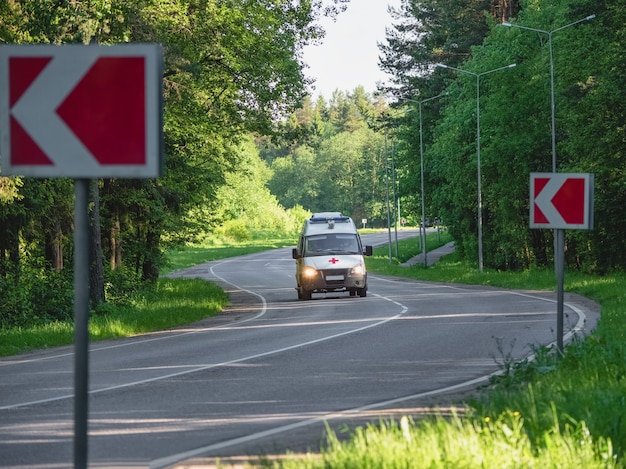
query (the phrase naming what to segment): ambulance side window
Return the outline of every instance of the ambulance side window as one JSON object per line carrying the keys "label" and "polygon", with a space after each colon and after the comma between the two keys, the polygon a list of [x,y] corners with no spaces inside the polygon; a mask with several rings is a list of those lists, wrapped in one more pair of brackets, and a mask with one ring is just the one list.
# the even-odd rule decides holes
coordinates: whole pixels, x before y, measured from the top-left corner
{"label": "ambulance side window", "polygon": [[304,256],[317,256],[322,255],[328,250],[327,241],[328,235],[312,235],[314,236],[309,236],[304,239]]}
{"label": "ambulance side window", "polygon": [[359,253],[359,249],[356,235],[349,234],[351,235],[337,235],[337,242],[340,250],[347,253],[354,254]]}
{"label": "ambulance side window", "polygon": [[306,244],[306,250],[309,252],[313,252],[320,251],[322,247],[320,238],[314,238],[316,239],[308,238]]}

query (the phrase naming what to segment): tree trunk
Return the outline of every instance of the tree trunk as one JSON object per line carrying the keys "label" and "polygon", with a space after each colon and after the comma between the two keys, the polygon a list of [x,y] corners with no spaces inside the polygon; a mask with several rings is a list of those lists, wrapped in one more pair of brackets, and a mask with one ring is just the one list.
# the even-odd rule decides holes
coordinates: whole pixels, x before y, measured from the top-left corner
{"label": "tree trunk", "polygon": [[495,19],[500,23],[510,20],[512,17],[516,17],[519,12],[521,8],[519,0],[494,0],[492,3],[492,13]]}
{"label": "tree trunk", "polygon": [[62,243],[63,239],[63,234],[60,221],[55,219],[54,223],[54,227],[53,236],[51,240],[50,247],[50,252],[52,264],[53,269],[58,273],[62,271],[64,266],[63,257],[63,247]]}
{"label": "tree trunk", "polygon": [[90,212],[90,260],[89,279],[90,287],[89,292],[91,306],[96,306],[105,301],[104,286],[103,259],[101,240],[100,215],[99,206],[99,184],[97,179],[91,181],[90,186],[91,200],[93,204],[93,208]]}
{"label": "tree trunk", "polygon": [[8,222],[2,225],[2,233],[0,236],[0,250],[2,253],[0,259],[1,264],[0,269],[1,276],[5,277],[10,274],[15,274],[19,273],[20,261],[20,247],[19,230],[17,229],[18,221],[16,217],[10,217]]}
{"label": "tree trunk", "polygon": [[51,268],[58,273],[62,270],[63,266],[62,251],[62,246],[61,242],[62,236],[62,232],[59,220],[51,220],[52,227],[49,231],[47,225],[44,230],[44,235],[45,249],[44,253],[46,262],[50,264]]}
{"label": "tree trunk", "polygon": [[142,266],[142,280],[145,281],[154,282],[159,278],[160,250],[160,238],[159,234],[152,230],[148,226],[146,238],[145,253]]}
{"label": "tree trunk", "polygon": [[115,270],[121,267],[122,261],[121,229],[119,214],[116,213],[113,218],[112,225],[110,233],[110,262],[111,270]]}

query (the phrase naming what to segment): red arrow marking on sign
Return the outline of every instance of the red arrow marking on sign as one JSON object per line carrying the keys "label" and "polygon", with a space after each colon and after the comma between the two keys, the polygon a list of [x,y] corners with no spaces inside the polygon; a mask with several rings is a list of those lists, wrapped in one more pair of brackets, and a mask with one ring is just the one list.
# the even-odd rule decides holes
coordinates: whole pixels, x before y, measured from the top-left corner
{"label": "red arrow marking on sign", "polygon": [[30,136],[12,115],[10,121],[11,155],[11,163],[14,165],[46,165],[51,166],[53,163],[33,140]]}
{"label": "red arrow marking on sign", "polygon": [[30,57],[26,58],[20,57],[11,57],[9,60],[9,66],[10,74],[9,79],[10,94],[9,102],[11,108],[14,105],[39,74],[51,60],[51,57]]}
{"label": "red arrow marking on sign", "polygon": [[101,164],[122,165],[138,165],[145,164],[146,153],[145,144],[145,120],[144,57],[107,57],[98,59],[69,95],[57,109],[57,113],[68,126]]}
{"label": "red arrow marking on sign", "polygon": [[[11,108],[20,98],[50,61],[52,57],[31,57],[27,58],[13,57],[9,59],[9,104]],[[52,165],[52,162],[13,116],[10,119],[11,158],[12,164],[18,165],[25,164]]]}
{"label": "red arrow marking on sign", "polygon": [[[62,119],[57,115],[56,110],[94,64],[96,57],[90,56],[64,54],[60,56],[53,56],[47,64],[21,94],[9,111],[14,123],[20,125],[21,129],[16,126],[11,130],[19,138],[21,130],[32,140],[17,148],[11,145],[11,164],[36,167],[43,156],[51,161],[45,165],[60,168],[80,167],[90,169],[97,168],[98,164],[89,151]],[[28,71],[34,72],[40,57],[35,57],[32,63],[24,66],[28,78]],[[19,154],[19,148],[37,148],[41,149],[41,154],[28,152]],[[21,75],[17,74],[13,77],[17,80],[23,79]],[[22,64],[27,64],[29,58],[24,58]],[[20,93],[16,91],[16,96]]]}
{"label": "red arrow marking on sign", "polygon": [[581,210],[581,194],[584,194],[585,186],[585,180],[581,178],[569,178],[563,183],[561,187],[552,199],[552,202],[567,224],[580,224],[584,223],[584,206]]}
{"label": "red arrow marking on sign", "polygon": [[[534,183],[534,199],[536,199],[541,192],[549,181],[549,178],[535,178]],[[534,205],[534,217],[535,223],[547,224],[549,222],[547,218],[536,203]]]}

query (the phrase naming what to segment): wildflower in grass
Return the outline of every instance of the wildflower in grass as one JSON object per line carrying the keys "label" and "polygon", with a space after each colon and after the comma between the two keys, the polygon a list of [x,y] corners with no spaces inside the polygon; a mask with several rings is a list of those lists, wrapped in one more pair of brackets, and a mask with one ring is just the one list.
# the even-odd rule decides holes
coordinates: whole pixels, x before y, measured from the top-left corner
{"label": "wildflower in grass", "polygon": [[403,416],[401,419],[400,424],[401,429],[404,437],[407,442],[407,443],[411,443],[412,439],[411,433],[410,422],[409,418],[407,416]]}

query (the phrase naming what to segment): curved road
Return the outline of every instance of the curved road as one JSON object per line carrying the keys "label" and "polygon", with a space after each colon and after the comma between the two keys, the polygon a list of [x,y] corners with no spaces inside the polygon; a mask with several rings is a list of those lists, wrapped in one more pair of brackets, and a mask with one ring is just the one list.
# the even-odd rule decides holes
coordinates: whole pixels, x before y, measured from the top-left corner
{"label": "curved road", "polygon": [[[180,277],[200,277],[219,283],[230,293],[232,304],[223,315],[180,329],[121,340],[93,343],[90,350],[89,467],[172,467],[181,461],[212,456],[261,454],[316,445],[326,420],[335,424],[360,419],[410,412],[445,393],[484,383],[503,361],[528,356],[535,346],[554,342],[555,294],[409,281],[370,274],[367,298],[351,298],[346,294],[314,295],[312,301],[297,301],[291,250],[285,248],[196,266],[173,274]],[[73,358],[70,346],[0,360],[0,468],[65,468],[73,466]],[[588,300],[572,295],[566,302],[566,331],[571,334],[593,329],[599,314]]]}

